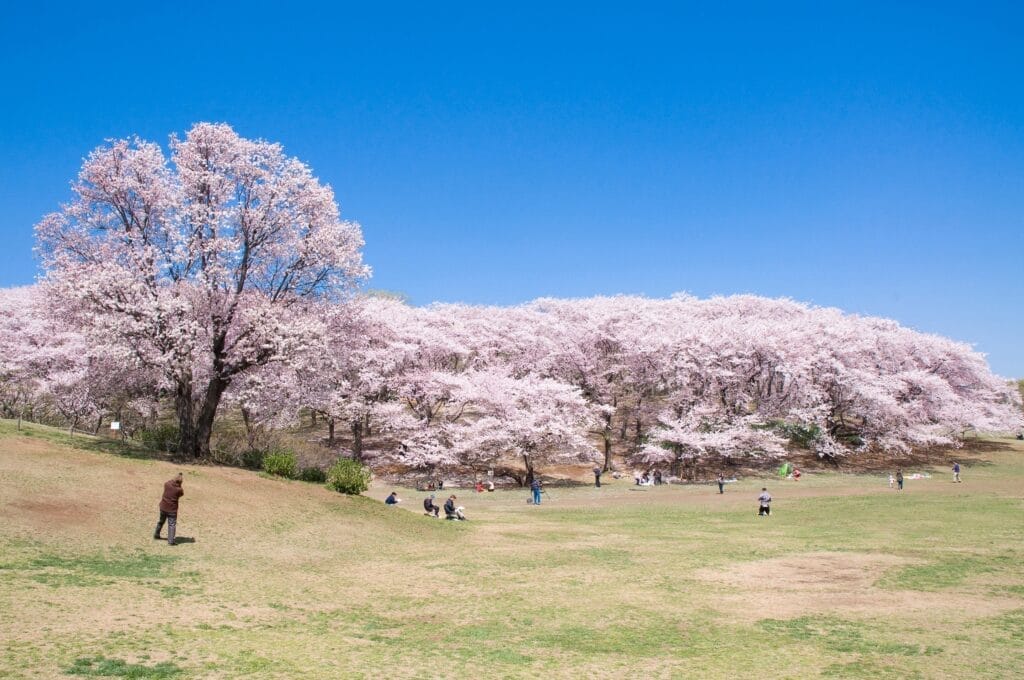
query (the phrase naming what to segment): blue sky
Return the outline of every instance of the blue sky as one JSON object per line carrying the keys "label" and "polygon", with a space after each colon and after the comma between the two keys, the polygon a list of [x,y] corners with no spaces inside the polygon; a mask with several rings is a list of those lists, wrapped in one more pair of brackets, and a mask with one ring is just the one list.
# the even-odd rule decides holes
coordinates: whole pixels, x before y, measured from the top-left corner
{"label": "blue sky", "polygon": [[738,3],[585,5],[416,3],[373,6],[249,3],[100,3],[7,7],[0,16],[0,287],[33,281],[32,226],[65,199],[83,156],[106,138],[135,134],[161,142],[201,120],[230,122],[242,135],[279,141],[334,187],[344,216],[363,224],[375,288],[403,291],[417,304],[435,300],[507,304],[539,297],[627,293],[757,294],[779,296],[894,318],[907,325],[974,343],[1003,376],[1024,376],[1024,313],[1024,11],[1011,4]]}

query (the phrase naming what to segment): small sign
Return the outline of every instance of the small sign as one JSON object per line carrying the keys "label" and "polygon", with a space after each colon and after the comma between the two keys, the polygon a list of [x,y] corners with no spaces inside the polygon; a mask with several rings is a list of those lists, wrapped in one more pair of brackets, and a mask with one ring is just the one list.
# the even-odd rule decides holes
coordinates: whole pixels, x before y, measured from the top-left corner
{"label": "small sign", "polygon": [[110,427],[111,431],[117,431],[121,429],[121,425],[119,421],[112,421]]}

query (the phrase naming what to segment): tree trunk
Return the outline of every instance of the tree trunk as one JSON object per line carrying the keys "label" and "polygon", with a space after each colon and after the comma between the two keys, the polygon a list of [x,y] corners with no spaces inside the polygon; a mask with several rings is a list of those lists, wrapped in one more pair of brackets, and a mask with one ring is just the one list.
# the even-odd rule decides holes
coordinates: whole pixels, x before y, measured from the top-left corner
{"label": "tree trunk", "polygon": [[525,485],[532,484],[535,474],[534,466],[530,457],[528,454],[523,454],[523,458],[526,470]]}
{"label": "tree trunk", "polygon": [[363,424],[361,420],[357,420],[351,424],[351,429],[353,437],[353,444],[352,449],[354,458],[359,461],[362,461],[363,449]]}
{"label": "tree trunk", "polygon": [[210,457],[210,440],[212,433],[212,428],[221,397],[231,381],[220,378],[213,378],[209,383],[195,424],[195,437],[196,445],[193,456],[203,459]]}
{"label": "tree trunk", "polygon": [[611,467],[612,445],[612,419],[611,414],[604,414],[605,426],[602,433],[604,448],[604,458],[603,471],[608,472]]}
{"label": "tree trunk", "polygon": [[255,438],[254,428],[252,422],[250,410],[242,405],[241,410],[242,418],[246,433],[247,445],[250,450],[254,448]]}
{"label": "tree trunk", "polygon": [[311,427],[315,427],[317,423],[317,414],[315,410],[311,410],[310,413],[310,419]]}
{"label": "tree trunk", "polygon": [[335,446],[335,419],[332,417],[328,417],[328,440],[327,444],[329,448]]}
{"label": "tree trunk", "polygon": [[191,379],[181,380],[176,388],[175,405],[179,423],[179,455],[193,459],[209,458],[212,428],[221,397],[230,383],[230,379],[215,377],[209,381],[197,414],[191,395]]}
{"label": "tree trunk", "polygon": [[93,431],[93,436],[98,436],[99,431],[102,425],[103,420],[103,416],[101,414],[97,420],[96,424]]}
{"label": "tree trunk", "polygon": [[188,456],[196,449],[193,412],[194,408],[192,397],[191,375],[184,379],[179,379],[175,393],[175,409],[179,426],[179,434],[178,455]]}

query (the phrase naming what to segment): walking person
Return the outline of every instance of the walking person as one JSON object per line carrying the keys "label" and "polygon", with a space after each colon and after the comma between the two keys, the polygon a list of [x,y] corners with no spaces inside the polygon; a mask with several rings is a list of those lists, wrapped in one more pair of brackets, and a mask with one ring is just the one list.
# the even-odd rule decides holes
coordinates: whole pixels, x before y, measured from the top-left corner
{"label": "walking person", "polygon": [[534,505],[538,505],[541,503],[541,499],[542,487],[539,478],[535,477],[534,478],[531,484],[532,496]]}
{"label": "walking person", "polygon": [[153,538],[157,540],[162,539],[160,533],[166,521],[168,529],[167,540],[169,546],[175,545],[176,525],[180,498],[184,493],[182,486],[183,482],[183,476],[180,472],[165,483],[161,500],[159,504],[159,519],[154,532]]}
{"label": "walking person", "polygon": [[901,492],[903,490],[904,478],[903,473],[901,468],[897,468],[896,474],[897,492]]}
{"label": "walking person", "polygon": [[954,478],[953,481],[956,483],[963,482],[960,478],[960,466],[958,462],[954,462],[952,469]]}
{"label": "walking person", "polygon": [[759,504],[759,509],[758,516],[763,516],[767,517],[770,516],[770,505],[772,498],[771,496],[763,486],[762,491],[758,498]]}
{"label": "walking person", "polygon": [[595,487],[600,489],[601,485],[601,469],[598,465],[593,468],[593,472],[595,480]]}
{"label": "walking person", "polygon": [[894,475],[890,472],[888,479],[889,488],[891,489],[894,488],[895,483],[895,479]]}
{"label": "walking person", "polygon": [[717,479],[717,483],[719,491],[719,494],[724,494],[724,485],[725,481],[723,473],[719,472]]}

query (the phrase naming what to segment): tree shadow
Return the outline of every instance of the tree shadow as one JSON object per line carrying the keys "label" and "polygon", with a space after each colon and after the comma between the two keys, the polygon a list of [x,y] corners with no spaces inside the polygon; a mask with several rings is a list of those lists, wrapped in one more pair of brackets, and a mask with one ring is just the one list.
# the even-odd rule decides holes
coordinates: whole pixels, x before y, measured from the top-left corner
{"label": "tree shadow", "polygon": [[186,544],[192,544],[196,543],[196,539],[194,537],[180,536],[175,536],[175,545]]}

